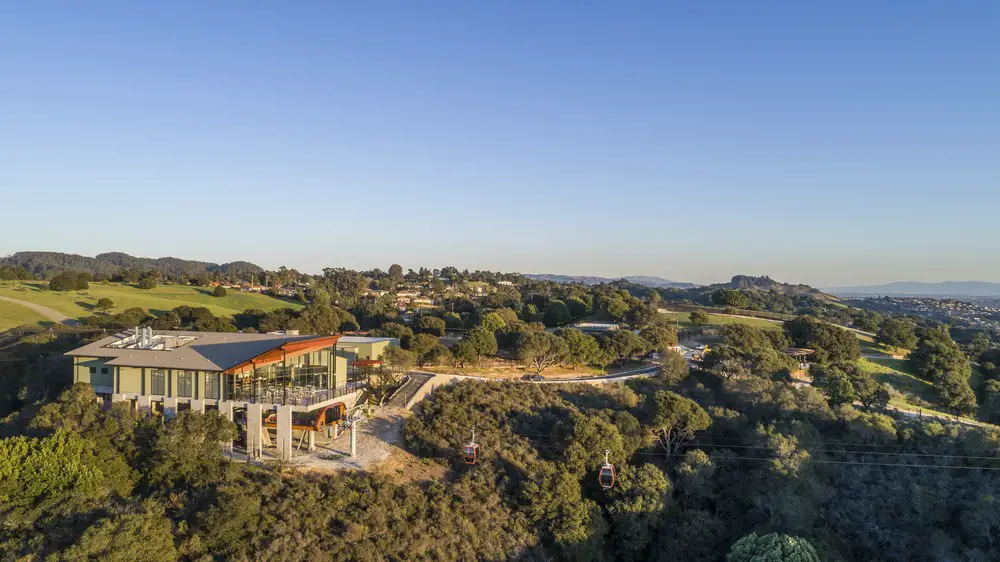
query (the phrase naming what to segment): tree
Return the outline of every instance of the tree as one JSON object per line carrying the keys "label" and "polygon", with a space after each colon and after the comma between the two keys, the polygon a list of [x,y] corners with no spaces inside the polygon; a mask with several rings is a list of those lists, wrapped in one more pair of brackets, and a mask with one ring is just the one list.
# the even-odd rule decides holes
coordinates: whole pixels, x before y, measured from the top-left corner
{"label": "tree", "polygon": [[323,277],[320,281],[327,290],[333,300],[338,306],[350,309],[356,306],[368,285],[368,280],[358,272],[343,268],[325,268]]}
{"label": "tree", "polygon": [[437,337],[426,333],[421,333],[413,336],[408,342],[408,349],[417,355],[418,357],[432,350],[435,346],[440,345]]}
{"label": "tree", "polygon": [[677,385],[689,376],[690,369],[686,359],[680,354],[669,350],[663,353],[659,374],[659,378],[669,385]]}
{"label": "tree", "polygon": [[712,294],[712,300],[714,304],[728,308],[744,309],[748,307],[750,303],[749,299],[745,293],[735,289],[720,289]]}
{"label": "tree", "polygon": [[468,365],[478,363],[480,356],[475,345],[467,338],[456,343],[451,350],[457,366],[462,367]]}
{"label": "tree", "polygon": [[620,297],[615,297],[605,301],[603,304],[603,310],[607,316],[616,321],[623,320],[630,309],[629,305]]}
{"label": "tree", "polygon": [[49,289],[56,291],[67,291],[86,290],[89,286],[85,280],[81,280],[78,274],[66,272],[56,275],[49,283]]}
{"label": "tree", "polygon": [[404,276],[402,266],[398,264],[392,264],[389,268],[388,273],[388,277],[397,284],[404,282]]}
{"label": "tree", "polygon": [[625,315],[625,319],[628,324],[637,329],[647,327],[658,317],[659,313],[656,307],[648,303],[634,299],[634,301]]}
{"label": "tree", "polygon": [[820,559],[812,545],[806,539],[775,533],[759,536],[755,533],[751,533],[734,543],[726,557],[726,562],[819,562]]}
{"label": "tree", "polygon": [[398,372],[405,372],[411,369],[416,365],[418,356],[415,352],[393,345],[389,345],[379,358],[389,368]]}
{"label": "tree", "polygon": [[645,340],[628,330],[615,330],[602,334],[598,342],[602,350],[615,360],[622,364],[630,360],[635,356],[645,353],[648,349],[648,345]]}
{"label": "tree", "polygon": [[104,500],[114,494],[128,495],[133,485],[129,475],[130,471],[121,455],[101,447],[96,447],[94,443],[67,430],[61,429],[42,439],[15,437],[0,440],[0,517],[8,528],[29,525],[40,518],[71,514],[95,508]]}
{"label": "tree", "polygon": [[677,334],[673,327],[662,325],[652,325],[644,327],[640,331],[639,336],[647,342],[648,348],[656,350],[662,353],[668,350],[669,347],[677,345],[678,341]]}
{"label": "tree", "polygon": [[854,388],[848,375],[839,368],[834,366],[825,367],[821,366],[816,366],[811,369],[811,373],[813,377],[813,383],[815,387],[820,389],[827,398],[831,406],[836,406],[846,404],[852,404],[857,398]]}
{"label": "tree", "polygon": [[860,358],[860,348],[857,337],[850,331],[829,324],[812,317],[802,316],[784,323],[784,329],[793,345],[797,347],[815,350],[815,359],[817,363],[836,362],[851,362]]}
{"label": "tree", "polygon": [[569,310],[570,314],[573,318],[579,318],[591,313],[591,306],[587,304],[584,300],[576,296],[574,296],[564,300]]}
{"label": "tree", "polygon": [[96,523],[86,529],[77,542],[65,552],[64,559],[70,561],[100,560],[112,562],[131,562],[137,560],[153,562],[170,562],[178,559],[178,553],[174,543],[171,520],[165,516],[163,508],[151,500],[147,500],[137,509],[124,509],[110,516],[99,519]]}
{"label": "tree", "polygon": [[567,346],[567,353],[565,359],[567,363],[573,366],[582,366],[591,364],[600,352],[600,348],[596,339],[575,328],[565,328],[556,330],[555,334],[564,339]]}
{"label": "tree", "polygon": [[883,321],[877,333],[877,340],[884,345],[895,348],[899,348],[909,350],[915,349],[918,343],[918,338],[916,334],[916,325],[911,321],[904,318],[891,317]]}
{"label": "tree", "polygon": [[421,315],[418,324],[418,332],[428,334],[442,338],[445,334],[446,324],[443,319],[427,315]]}
{"label": "tree", "polygon": [[221,285],[219,285],[214,288],[213,292],[213,296],[218,297],[224,297],[228,294],[226,288]]}
{"label": "tree", "polygon": [[140,280],[137,285],[138,288],[147,290],[156,288],[157,286],[156,280],[150,277],[145,277]]}
{"label": "tree", "polygon": [[645,552],[655,535],[669,501],[671,483],[661,470],[651,464],[644,464],[639,467],[623,466],[617,475],[615,487],[610,492],[611,500],[607,508],[612,523],[611,538],[616,560],[646,560]]}
{"label": "tree", "polygon": [[654,396],[655,411],[652,421],[652,430],[656,438],[667,454],[675,454],[684,442],[693,439],[697,432],[707,429],[711,423],[711,417],[696,403],[673,392],[667,391],[657,391]]}
{"label": "tree", "polygon": [[568,352],[568,345],[564,339],[552,333],[544,332],[527,331],[520,334],[518,338],[517,349],[517,357],[525,366],[534,370],[535,374],[539,374],[548,368],[558,364],[565,358]]}
{"label": "tree", "polygon": [[466,337],[466,341],[469,341],[473,346],[478,356],[492,356],[496,355],[498,348],[497,340],[494,333],[481,326],[469,331]]}
{"label": "tree", "polygon": [[373,334],[379,337],[388,337],[402,340],[410,338],[414,335],[412,330],[408,327],[396,322],[388,322],[383,324],[377,329],[373,331]]}
{"label": "tree", "polygon": [[489,312],[483,316],[479,325],[492,332],[496,332],[507,327],[508,323],[506,319],[498,312]]}
{"label": "tree", "polygon": [[111,298],[103,297],[97,301],[96,308],[106,313],[115,306]]}
{"label": "tree", "polygon": [[222,477],[227,462],[220,453],[219,443],[234,440],[238,434],[235,424],[217,412],[202,413],[185,410],[158,428],[152,440],[146,475],[151,484],[160,486],[167,490],[188,491],[206,486]]}
{"label": "tree", "polygon": [[979,419],[995,424],[1000,423],[1000,380],[987,380],[983,387],[983,400],[980,405],[979,414]]}
{"label": "tree", "polygon": [[705,325],[709,323],[710,319],[707,313],[697,310],[690,313],[690,322],[695,325]]}
{"label": "tree", "polygon": [[931,330],[926,333],[915,350],[909,354],[908,360],[918,374],[932,382],[942,404],[955,412],[966,413],[973,411],[976,407],[975,395],[968,383],[971,372],[971,365],[964,354],[947,333],[939,330]]}
{"label": "tree", "polygon": [[548,326],[560,326],[569,323],[572,319],[571,313],[569,308],[564,301],[556,299],[550,301],[545,309],[543,321]]}

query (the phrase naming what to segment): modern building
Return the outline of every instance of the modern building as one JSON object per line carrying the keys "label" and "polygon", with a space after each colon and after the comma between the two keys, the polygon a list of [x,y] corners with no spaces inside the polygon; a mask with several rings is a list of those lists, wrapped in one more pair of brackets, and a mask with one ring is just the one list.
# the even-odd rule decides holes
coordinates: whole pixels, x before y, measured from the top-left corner
{"label": "modern building", "polygon": [[399,345],[398,338],[357,336],[340,336],[336,346],[337,357],[342,358],[346,361],[349,372],[353,371],[355,361],[371,361],[379,358],[389,345]]}
{"label": "modern building", "polygon": [[246,409],[248,451],[260,451],[262,437],[259,429],[266,412],[276,409],[279,457],[286,458],[291,456],[291,412],[312,412],[345,400],[345,396],[359,390],[359,385],[348,378],[348,361],[338,351],[339,336],[302,335],[287,333],[266,334],[170,331],[135,328],[104,338],[66,353],[73,358],[74,382],[90,383],[98,395],[112,401],[132,400],[139,409],[173,415],[180,409],[204,410],[207,406],[218,410],[232,419],[234,409]]}

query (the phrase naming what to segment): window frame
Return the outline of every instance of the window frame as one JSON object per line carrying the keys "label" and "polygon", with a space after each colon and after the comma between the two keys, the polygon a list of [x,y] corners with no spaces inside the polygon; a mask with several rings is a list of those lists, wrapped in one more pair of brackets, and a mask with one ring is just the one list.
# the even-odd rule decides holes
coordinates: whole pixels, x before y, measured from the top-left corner
{"label": "window frame", "polygon": [[213,372],[204,372],[204,398],[219,400],[221,399],[221,373]]}
{"label": "window frame", "polygon": [[[167,371],[164,369],[152,369],[150,373],[150,395],[162,396],[166,396],[166,389]],[[160,392],[157,392],[157,386],[159,386]]]}
{"label": "window frame", "polygon": [[194,389],[195,372],[190,370],[177,371],[177,397],[192,398]]}

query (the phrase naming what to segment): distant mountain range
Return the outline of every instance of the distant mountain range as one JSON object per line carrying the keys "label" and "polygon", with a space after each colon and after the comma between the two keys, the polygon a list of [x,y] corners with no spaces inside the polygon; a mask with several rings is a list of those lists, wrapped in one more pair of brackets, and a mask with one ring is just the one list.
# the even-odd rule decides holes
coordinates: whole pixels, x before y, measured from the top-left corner
{"label": "distant mountain range", "polygon": [[597,285],[603,283],[610,283],[623,279],[630,282],[641,285],[654,288],[667,288],[688,289],[700,286],[692,283],[674,281],[654,276],[631,276],[615,278],[592,276],[578,276],[551,274],[526,274],[525,277],[532,279],[563,283],[580,283],[590,285]]}
{"label": "distant mountain range", "polygon": [[895,282],[881,285],[865,286],[835,287],[826,289],[826,292],[837,295],[903,296],[954,297],[1000,297],[1000,283],[973,281],[947,281],[935,283],[913,282]]}

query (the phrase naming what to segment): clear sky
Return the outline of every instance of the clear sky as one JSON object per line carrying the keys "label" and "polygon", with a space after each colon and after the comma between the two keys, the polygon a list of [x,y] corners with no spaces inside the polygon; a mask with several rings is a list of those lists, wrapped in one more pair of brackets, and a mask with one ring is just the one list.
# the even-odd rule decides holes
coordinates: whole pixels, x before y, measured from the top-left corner
{"label": "clear sky", "polygon": [[315,272],[326,266],[365,268],[404,265],[611,276],[645,274],[709,283],[743,272],[823,286],[903,280],[1000,279],[1000,1],[585,2],[507,1],[133,2],[23,0],[0,3],[0,256],[20,250],[56,250],[90,255],[111,251],[222,262],[240,259]]}

